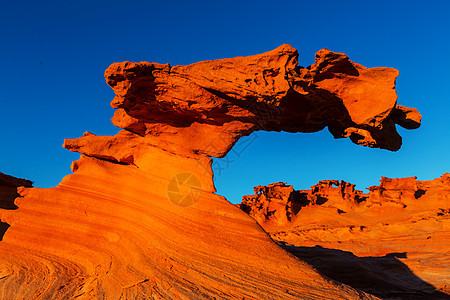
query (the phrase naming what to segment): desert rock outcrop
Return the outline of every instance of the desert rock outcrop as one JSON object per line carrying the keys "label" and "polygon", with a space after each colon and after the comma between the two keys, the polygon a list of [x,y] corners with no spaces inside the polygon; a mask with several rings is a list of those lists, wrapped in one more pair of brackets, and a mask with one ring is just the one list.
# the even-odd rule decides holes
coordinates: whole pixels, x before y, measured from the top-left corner
{"label": "desert rock outcrop", "polygon": [[316,54],[316,63],[306,69],[297,65],[298,52],[290,46],[284,45],[276,49],[259,55],[201,62],[186,66],[141,62],[114,63],[105,71],[105,78],[116,94],[111,104],[117,110],[112,120],[115,125],[124,129],[114,136],[100,136],[87,132],[81,138],[64,140],[64,148],[83,154],[80,159],[72,163],[73,174],[66,176],[58,186],[49,189],[20,187],[17,192],[22,196],[14,200],[19,209],[12,211],[0,210],[0,219],[10,225],[0,244],[0,298],[105,299],[334,299],[371,299],[370,295],[325,278],[307,264],[290,255],[274,243],[252,218],[215,193],[210,156],[223,157],[239,138],[256,130],[300,132],[314,132],[327,127],[336,138],[345,137],[360,145],[396,150],[401,146],[401,139],[395,128],[395,123],[410,129],[420,126],[420,115],[416,110],[398,105],[394,86],[398,71],[390,68],[367,68],[352,62],[343,54],[322,50]]}
{"label": "desert rock outcrop", "polygon": [[446,173],[439,178],[427,181],[420,181],[413,177],[393,179],[382,177],[380,185],[370,187],[368,194],[355,189],[355,185],[343,181],[331,180],[321,181],[307,190],[294,190],[292,186],[281,182],[268,185],[254,187],[255,195],[244,196],[240,208],[253,217],[270,235],[276,241],[286,249],[298,257],[309,262],[323,273],[335,279],[383,298],[399,296],[403,299],[450,299],[450,255],[450,174]]}

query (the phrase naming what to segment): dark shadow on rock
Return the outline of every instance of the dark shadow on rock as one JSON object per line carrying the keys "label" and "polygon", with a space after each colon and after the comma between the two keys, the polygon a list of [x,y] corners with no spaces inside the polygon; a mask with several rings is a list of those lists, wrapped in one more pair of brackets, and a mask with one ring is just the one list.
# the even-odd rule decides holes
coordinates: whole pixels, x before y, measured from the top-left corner
{"label": "dark shadow on rock", "polygon": [[[14,202],[16,198],[21,197],[17,191],[18,187],[24,186],[28,188],[33,186],[33,182],[32,181],[7,175],[1,172],[0,173],[0,209],[10,210],[14,210],[19,208]],[[0,241],[2,240],[5,233],[10,226],[9,224],[0,221]]]}
{"label": "dark shadow on rock", "polygon": [[415,299],[450,299],[450,295],[437,291],[435,287],[419,278],[403,263],[397,258],[407,258],[407,253],[391,253],[383,257],[359,257],[350,252],[334,249],[329,249],[318,246],[314,247],[298,247],[281,244],[282,247],[300,259],[310,264],[325,276],[348,285],[354,288],[359,289],[374,295],[383,299],[402,299],[410,300]]}
{"label": "dark shadow on rock", "polygon": [[0,241],[4,240],[3,239],[3,237],[7,230],[10,226],[9,224],[2,222],[0,222]]}
{"label": "dark shadow on rock", "polygon": [[318,195],[316,197],[316,205],[321,205],[327,202],[328,200],[328,198]]}
{"label": "dark shadow on rock", "polygon": [[291,209],[290,213],[292,216],[296,216],[302,208],[310,204],[310,200],[308,198],[308,193],[297,190],[293,190],[289,196],[288,202],[290,205]]}
{"label": "dark shadow on rock", "polygon": [[16,204],[14,202],[16,198],[21,196],[17,193],[17,187],[13,186],[8,186],[0,185],[0,209],[13,210],[14,210],[18,208]]}
{"label": "dark shadow on rock", "polygon": [[15,205],[14,201],[17,197],[21,197],[17,191],[17,188],[22,186],[27,187],[32,187],[33,183],[32,181],[7,175],[1,172],[0,173],[0,209],[13,210],[19,208]]}
{"label": "dark shadow on rock", "polygon": [[414,195],[416,199],[418,199],[426,193],[426,190],[420,189],[417,190],[417,192],[416,190]]}

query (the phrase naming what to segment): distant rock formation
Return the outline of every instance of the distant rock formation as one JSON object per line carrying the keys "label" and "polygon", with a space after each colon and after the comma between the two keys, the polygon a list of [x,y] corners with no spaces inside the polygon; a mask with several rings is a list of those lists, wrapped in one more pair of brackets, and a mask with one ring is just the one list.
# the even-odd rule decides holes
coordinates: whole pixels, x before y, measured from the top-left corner
{"label": "distant rock formation", "polygon": [[321,181],[307,190],[294,190],[292,186],[281,182],[255,187],[255,195],[243,196],[240,208],[254,218],[270,235],[276,241],[286,249],[298,257],[310,263],[327,276],[383,298],[399,296],[403,299],[450,299],[450,258],[448,250],[450,246],[450,174],[446,173],[439,178],[427,181],[420,181],[413,177],[393,179],[382,177],[380,185],[369,187],[369,194],[356,190],[354,185],[344,181],[332,180]]}
{"label": "distant rock formation", "polygon": [[315,64],[307,68],[298,66],[298,52],[288,44],[259,55],[201,62],[186,66],[141,62],[114,63],[105,71],[105,78],[116,94],[111,104],[117,110],[112,120],[115,125],[124,129],[114,136],[100,136],[87,132],[81,138],[64,140],[64,148],[84,154],[72,164],[73,174],[66,176],[58,186],[49,189],[19,188],[15,211],[0,210],[0,219],[10,225],[0,244],[0,298],[105,299],[130,299],[143,298],[162,299],[369,299],[373,296],[325,278],[307,264],[289,255],[272,241],[253,219],[220,196],[215,194],[210,156],[223,158],[240,137],[257,130],[300,132],[315,132],[327,127],[336,138],[345,137],[360,145],[397,150],[402,143],[394,124],[413,129],[420,125],[420,114],[414,109],[398,105],[394,86],[398,71],[391,68],[366,68],[350,61],[346,55],[325,50],[318,51]]}
{"label": "distant rock formation", "polygon": [[339,206],[339,213],[345,212],[344,210],[352,209],[361,202],[366,200],[369,196],[361,191],[355,189],[355,185],[344,181],[332,180],[324,180],[313,186],[308,190],[294,190],[292,185],[287,185],[283,182],[272,183],[266,186],[260,186],[254,187],[255,195],[243,196],[242,201],[239,207],[260,223],[270,222],[272,224],[284,225],[295,220],[296,217],[301,208],[307,206],[321,205],[327,202],[326,206]]}

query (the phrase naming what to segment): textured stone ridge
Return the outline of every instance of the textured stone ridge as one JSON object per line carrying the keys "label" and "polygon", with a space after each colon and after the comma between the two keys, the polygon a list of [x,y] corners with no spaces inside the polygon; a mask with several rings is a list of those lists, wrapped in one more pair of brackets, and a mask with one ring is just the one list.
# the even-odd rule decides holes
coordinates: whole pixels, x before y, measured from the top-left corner
{"label": "textured stone ridge", "polygon": [[332,180],[324,180],[313,186],[308,190],[294,190],[292,185],[287,185],[283,182],[272,183],[266,186],[260,186],[254,187],[255,195],[243,196],[242,201],[239,205],[240,209],[252,216],[256,220],[261,224],[267,223],[281,225],[286,225],[287,223],[294,222],[298,214],[302,207],[325,205],[323,206],[337,205],[339,212],[344,212],[342,209],[346,210],[355,208],[362,202],[367,200],[369,196],[361,191],[355,189],[355,185],[344,181]]}
{"label": "textured stone ridge", "polygon": [[420,125],[420,115],[416,110],[398,106],[394,87],[397,70],[387,68],[366,68],[350,61],[346,55],[324,50],[319,51],[314,65],[304,68],[297,65],[298,52],[286,44],[275,50],[252,56],[201,62],[186,66],[174,66],[144,62],[137,63],[127,62],[112,64],[105,72],[105,78],[116,94],[111,104],[117,109],[112,120],[115,125],[124,129],[114,136],[100,136],[87,132],[81,138],[64,140],[64,148],[84,154],[70,166],[73,172],[54,188],[18,188],[19,197],[15,199],[16,210],[0,209],[0,220],[10,225],[0,243],[0,299],[330,299],[374,299],[370,295],[326,278],[276,245],[254,220],[215,192],[210,156],[223,157],[239,138],[256,130],[300,132],[314,132],[327,127],[335,137],[348,137],[357,144],[396,150],[401,146],[401,139],[395,129],[395,123],[413,129]]}
{"label": "textured stone ridge", "polygon": [[[112,120],[115,125],[127,130],[113,137],[97,137],[91,134],[75,140],[66,140],[64,145],[67,149],[100,158],[105,158],[124,163],[139,163],[140,149],[146,145],[156,145],[170,151],[187,155],[202,154],[222,158],[240,137],[257,130],[297,132],[317,132],[327,127],[335,138],[349,137],[356,144],[398,151],[402,142],[394,124],[410,129],[419,128],[421,117],[417,110],[398,105],[394,82],[399,72],[391,68],[366,68],[349,60],[346,55],[323,49],[316,54],[316,63],[306,68],[298,66],[298,51],[288,45],[282,45],[276,49],[259,55],[207,61],[184,66],[143,62],[138,63],[126,62],[112,64],[105,72],[106,81],[113,89],[116,95],[110,105],[117,110]],[[125,142],[127,151],[121,150]]]}
{"label": "textured stone ridge", "polygon": [[355,189],[355,185],[343,181],[331,180],[321,181],[307,190],[294,190],[292,186],[281,182],[268,185],[254,187],[255,195],[244,196],[239,207],[254,218],[279,244],[298,257],[310,263],[324,274],[334,279],[364,290],[382,298],[399,296],[403,299],[448,299],[450,295],[450,257],[448,251],[450,247],[450,174],[446,173],[439,178],[428,181],[420,181],[413,177],[393,179],[382,177],[378,186],[371,186],[368,194]]}

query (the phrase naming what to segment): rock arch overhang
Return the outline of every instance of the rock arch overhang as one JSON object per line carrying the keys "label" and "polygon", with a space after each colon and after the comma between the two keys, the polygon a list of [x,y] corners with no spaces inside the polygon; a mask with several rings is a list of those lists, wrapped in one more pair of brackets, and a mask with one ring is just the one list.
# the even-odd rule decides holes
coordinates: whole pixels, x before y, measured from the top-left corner
{"label": "rock arch overhang", "polygon": [[[105,71],[105,78],[116,94],[110,105],[117,110],[112,120],[115,125],[126,130],[113,137],[96,137],[90,134],[78,139],[66,140],[64,145],[67,149],[100,158],[109,158],[118,162],[131,163],[137,158],[130,150],[127,157],[119,150],[124,138],[132,144],[158,146],[172,152],[191,156],[200,155],[223,157],[240,137],[257,130],[296,132],[315,132],[327,128],[335,138],[349,137],[355,144],[397,151],[401,146],[402,140],[396,130],[395,123],[407,129],[414,129],[420,126],[421,115],[415,109],[397,105],[395,82],[399,72],[392,68],[366,68],[349,60],[346,55],[323,49],[316,53],[316,63],[306,68],[298,66],[298,51],[288,45],[282,45],[274,50],[258,55],[200,62],[185,66],[142,62],[138,63],[126,62],[113,64]],[[110,147],[101,149],[95,146],[106,142]]]}
{"label": "rock arch overhang", "polygon": [[224,157],[239,138],[257,130],[300,132],[314,132],[327,127],[336,138],[348,137],[356,144],[396,151],[401,147],[401,138],[396,131],[395,124],[411,129],[420,127],[420,115],[415,109],[398,106],[394,83],[399,71],[389,68],[366,68],[349,60],[346,55],[323,49],[316,54],[316,63],[306,68],[298,66],[298,51],[288,45],[282,45],[276,49],[259,55],[201,62],[186,66],[141,62],[114,63],[105,72],[106,81],[117,94],[111,104],[117,110],[112,120],[115,125],[124,129],[114,136],[99,136],[86,132],[82,138],[65,140],[64,148],[83,154],[79,160],[72,163],[73,174],[66,176],[58,186],[48,189],[19,187],[20,198],[16,198],[17,211],[0,211],[0,220],[10,225],[0,244],[0,298],[37,298],[51,295],[53,299],[82,298],[136,298],[140,296],[166,298],[241,298],[273,299],[274,295],[283,299],[370,299],[371,296],[324,278],[306,264],[290,256],[275,244],[252,218],[215,193],[210,157]]}

